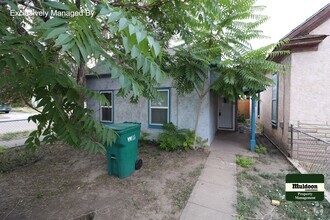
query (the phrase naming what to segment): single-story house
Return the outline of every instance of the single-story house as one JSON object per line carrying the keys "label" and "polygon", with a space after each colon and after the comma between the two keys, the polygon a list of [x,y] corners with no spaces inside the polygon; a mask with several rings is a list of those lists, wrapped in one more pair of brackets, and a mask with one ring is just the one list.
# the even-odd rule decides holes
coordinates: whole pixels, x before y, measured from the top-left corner
{"label": "single-story house", "polygon": [[[188,95],[180,96],[174,86],[171,78],[166,79],[157,89],[163,98],[161,101],[151,100],[141,97],[137,104],[130,103],[129,98],[124,98],[116,95],[120,87],[119,79],[111,79],[111,73],[105,73],[97,75],[86,75],[86,86],[91,90],[105,94],[111,104],[110,106],[105,106],[92,100],[87,100],[87,107],[93,110],[93,119],[106,123],[120,123],[126,121],[141,122],[141,131],[149,133],[151,139],[156,139],[158,134],[162,132],[163,124],[171,122],[179,128],[186,128],[194,130],[197,108],[199,100],[198,95],[194,92]],[[218,96],[211,91],[206,96],[203,101],[200,114],[199,123],[197,130],[197,135],[206,140],[208,145],[213,141],[215,134],[218,129],[227,130],[236,130],[236,122],[237,108],[236,102],[232,103],[223,98]],[[214,77],[214,74],[209,73],[209,84]]]}
{"label": "single-story house", "polygon": [[280,49],[286,49],[291,51],[290,55],[272,58],[274,61],[288,65],[287,74],[276,75],[268,75],[274,82],[273,86],[268,88],[260,94],[260,101],[257,105],[256,109],[257,115],[257,123],[263,125],[265,135],[269,138],[291,157],[296,158],[304,151],[303,146],[299,146],[299,137],[294,136],[295,142],[291,142],[291,124],[295,128],[308,134],[326,141],[330,141],[330,35],[330,3],[316,13],[286,35],[282,38],[291,40]]}

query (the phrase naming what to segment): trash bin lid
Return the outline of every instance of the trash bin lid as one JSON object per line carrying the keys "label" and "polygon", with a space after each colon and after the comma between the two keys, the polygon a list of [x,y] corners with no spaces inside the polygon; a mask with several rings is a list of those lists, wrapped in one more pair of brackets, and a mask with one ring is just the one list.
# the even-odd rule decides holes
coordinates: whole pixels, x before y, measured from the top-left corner
{"label": "trash bin lid", "polygon": [[118,134],[125,133],[132,130],[139,129],[141,125],[140,123],[129,123],[125,122],[126,123],[105,124],[109,127],[118,133]]}

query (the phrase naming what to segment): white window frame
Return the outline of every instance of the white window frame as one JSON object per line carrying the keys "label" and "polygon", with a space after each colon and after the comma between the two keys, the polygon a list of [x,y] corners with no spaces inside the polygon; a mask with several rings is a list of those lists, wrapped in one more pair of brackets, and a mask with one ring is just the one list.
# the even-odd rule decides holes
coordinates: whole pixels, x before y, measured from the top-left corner
{"label": "white window frame", "polygon": [[167,92],[167,103],[168,103],[167,107],[159,106],[152,106],[152,100],[149,100],[149,125],[152,126],[163,126],[163,124],[156,123],[152,123],[152,111],[150,110],[155,109],[167,109],[167,123],[171,122],[170,121],[170,89],[157,89],[158,92],[163,92],[163,91]]}
{"label": "white window frame", "polygon": [[[109,90],[105,91],[101,91],[98,93],[103,94],[111,93],[111,105],[107,106],[103,105],[100,103],[100,121],[103,122],[113,123],[114,119],[113,117],[114,115],[114,110],[113,106],[114,102],[113,104],[114,99],[113,95],[113,91]],[[103,111],[102,113],[103,108],[111,109],[111,119],[112,119],[111,121],[107,120],[103,120],[102,118],[103,114]]]}

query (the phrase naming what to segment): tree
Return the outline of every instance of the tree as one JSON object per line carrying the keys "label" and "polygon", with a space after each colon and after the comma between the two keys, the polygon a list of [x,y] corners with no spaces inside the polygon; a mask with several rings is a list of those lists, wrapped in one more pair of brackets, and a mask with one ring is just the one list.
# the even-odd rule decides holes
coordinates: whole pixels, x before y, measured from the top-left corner
{"label": "tree", "polygon": [[[40,144],[39,139],[41,135],[45,136],[45,141],[51,143],[59,139],[75,147],[85,148],[93,152],[105,151],[104,145],[113,143],[117,135],[109,128],[92,120],[90,111],[84,108],[83,103],[86,98],[93,98],[101,102],[107,102],[104,97],[85,88],[85,74],[88,63],[101,64],[111,72],[113,78],[119,78],[121,88],[118,95],[125,96],[131,95],[131,101],[137,101],[139,96],[150,98],[158,97],[155,86],[159,85],[164,77],[170,74],[177,83],[178,90],[183,94],[193,90],[200,91],[201,101],[210,87],[229,97],[240,94],[244,88],[253,89],[271,83],[258,70],[273,70],[279,66],[271,62],[263,60],[267,50],[252,51],[248,44],[249,40],[260,37],[262,33],[256,29],[266,18],[255,14],[259,7],[254,7],[255,0],[206,0],[198,1],[176,0],[146,0],[140,1],[116,0],[110,1],[94,0],[44,1],[28,0],[6,1],[0,0],[0,67],[1,79],[0,86],[9,85],[9,93],[27,100],[34,96],[42,109],[39,114],[29,118],[38,125],[38,129],[31,133],[27,141],[27,146],[33,149]],[[216,64],[220,76],[215,84],[210,85],[204,90],[206,74],[211,64]],[[185,43],[175,49],[175,55],[171,54],[168,49],[170,42],[176,37]],[[257,63],[267,64],[268,69],[254,68]],[[163,70],[174,70],[167,74]],[[217,60],[220,55],[221,61]]]}

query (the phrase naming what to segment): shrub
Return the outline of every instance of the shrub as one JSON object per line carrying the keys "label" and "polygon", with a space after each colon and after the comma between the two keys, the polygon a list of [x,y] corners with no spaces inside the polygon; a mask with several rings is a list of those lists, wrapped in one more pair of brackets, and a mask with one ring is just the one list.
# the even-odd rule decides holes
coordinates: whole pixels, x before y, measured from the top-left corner
{"label": "shrub", "polygon": [[236,164],[240,166],[245,168],[249,168],[255,161],[255,160],[251,158],[243,157],[238,156],[236,159]]}
{"label": "shrub", "polygon": [[165,124],[164,127],[165,131],[161,133],[158,137],[159,145],[160,143],[160,148],[167,151],[173,151],[179,149],[185,149],[183,150],[193,149],[194,139],[194,131],[192,131],[188,129],[179,129],[172,123],[168,123],[170,124]]}
{"label": "shrub", "polygon": [[257,145],[255,151],[257,153],[263,154],[267,154],[267,148],[261,145]]}
{"label": "shrub", "polygon": [[237,121],[240,123],[245,123],[246,121],[245,115],[244,114],[240,114],[238,117]]}

